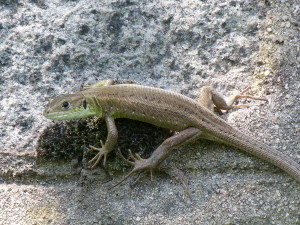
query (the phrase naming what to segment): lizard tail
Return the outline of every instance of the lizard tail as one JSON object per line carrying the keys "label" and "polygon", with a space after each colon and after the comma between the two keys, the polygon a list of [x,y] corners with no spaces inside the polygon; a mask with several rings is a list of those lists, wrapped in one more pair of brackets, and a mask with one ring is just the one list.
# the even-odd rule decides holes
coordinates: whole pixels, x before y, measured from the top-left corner
{"label": "lizard tail", "polygon": [[298,164],[295,160],[279,151],[272,148],[266,144],[251,137],[241,133],[238,130],[237,133],[231,137],[233,140],[228,143],[229,144],[258,157],[259,158],[268,162],[280,168],[289,174],[293,177],[299,182],[300,182],[300,164]]}

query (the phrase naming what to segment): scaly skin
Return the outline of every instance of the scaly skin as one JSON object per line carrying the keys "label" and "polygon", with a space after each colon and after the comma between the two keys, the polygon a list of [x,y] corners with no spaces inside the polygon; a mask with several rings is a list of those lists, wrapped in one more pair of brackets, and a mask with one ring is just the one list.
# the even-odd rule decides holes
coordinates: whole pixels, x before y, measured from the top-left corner
{"label": "scaly skin", "polygon": [[129,175],[140,170],[152,170],[158,167],[163,160],[170,154],[172,149],[195,139],[202,138],[221,142],[238,148],[269,162],[285,171],[300,182],[300,165],[291,158],[261,142],[241,132],[233,127],[210,111],[211,105],[208,101],[212,101],[220,109],[227,109],[241,107],[232,105],[234,100],[241,97],[251,98],[263,100],[249,96],[237,95],[228,105],[220,95],[216,93],[213,89],[206,87],[203,92],[206,97],[200,101],[204,103],[204,106],[193,100],[180,94],[165,90],[156,88],[129,84],[113,85],[109,82],[100,87],[96,85],[74,94],[59,97],[53,100],[45,111],[44,116],[50,119],[57,120],[61,120],[97,116],[105,119],[108,127],[108,138],[101,148],[90,147],[100,152],[89,162],[95,162],[94,167],[103,157],[105,163],[107,154],[112,150],[116,143],[118,135],[114,122],[115,118],[127,118],[142,121],[173,130],[178,131],[178,133],[168,139],[158,147],[148,159],[143,159],[138,156],[131,155],[132,161],[124,159],[135,167]]}

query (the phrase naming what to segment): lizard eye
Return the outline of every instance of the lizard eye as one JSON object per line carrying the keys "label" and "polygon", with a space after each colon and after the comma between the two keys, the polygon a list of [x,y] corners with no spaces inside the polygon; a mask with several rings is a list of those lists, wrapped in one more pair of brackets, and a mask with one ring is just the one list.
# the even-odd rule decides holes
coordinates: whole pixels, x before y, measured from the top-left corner
{"label": "lizard eye", "polygon": [[86,100],[83,100],[83,104],[82,102],[83,106],[83,108],[86,109],[87,108],[87,104]]}
{"label": "lizard eye", "polygon": [[66,101],[62,103],[63,108],[67,109],[69,106],[70,105],[69,102]]}

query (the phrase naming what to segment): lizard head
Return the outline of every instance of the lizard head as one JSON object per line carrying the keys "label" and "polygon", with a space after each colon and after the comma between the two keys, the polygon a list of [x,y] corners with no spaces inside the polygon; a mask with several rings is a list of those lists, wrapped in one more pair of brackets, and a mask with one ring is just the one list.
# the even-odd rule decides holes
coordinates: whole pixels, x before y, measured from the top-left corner
{"label": "lizard head", "polygon": [[78,93],[76,94],[71,94],[58,97],[51,101],[50,103],[43,113],[44,116],[49,119],[56,120],[62,120],[75,119],[84,118],[92,116],[94,116],[98,113],[90,105],[82,94]]}

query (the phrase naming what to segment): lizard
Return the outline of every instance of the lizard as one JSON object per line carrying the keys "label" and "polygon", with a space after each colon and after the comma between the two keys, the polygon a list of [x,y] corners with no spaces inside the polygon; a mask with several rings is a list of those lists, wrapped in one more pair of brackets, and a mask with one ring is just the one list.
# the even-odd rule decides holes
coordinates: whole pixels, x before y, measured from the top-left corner
{"label": "lizard", "polygon": [[145,122],[175,131],[174,135],[166,139],[161,145],[157,147],[149,158],[145,159],[129,150],[130,155],[130,159],[126,159],[119,150],[122,159],[134,167],[132,170],[114,186],[118,185],[134,173],[141,171],[150,171],[152,178],[152,171],[160,166],[163,161],[172,153],[173,149],[197,139],[206,139],[226,144],[247,152],[280,168],[293,177],[296,181],[300,182],[300,164],[290,157],[262,142],[245,134],[232,126],[220,117],[213,113],[213,109],[224,110],[228,110],[234,108],[246,107],[249,105],[234,105],[235,101],[240,98],[249,98],[259,100],[267,100],[265,99],[243,94],[250,89],[248,88],[228,99],[226,99],[211,87],[205,86],[201,88],[198,101],[172,91],[152,87],[133,84],[114,84],[114,80],[105,80],[89,86],[74,94],[69,94],[58,97],[51,101],[42,114],[47,118],[53,120],[65,120],[83,118],[95,116],[100,118],[104,118],[108,129],[108,134],[105,143],[101,140],[101,148],[97,148],[91,145],[88,147],[99,152],[88,163],[93,164],[91,168],[95,168],[102,158],[105,165],[108,154],[113,150],[118,138],[118,132],[115,123],[115,119],[120,118],[126,118]]}

